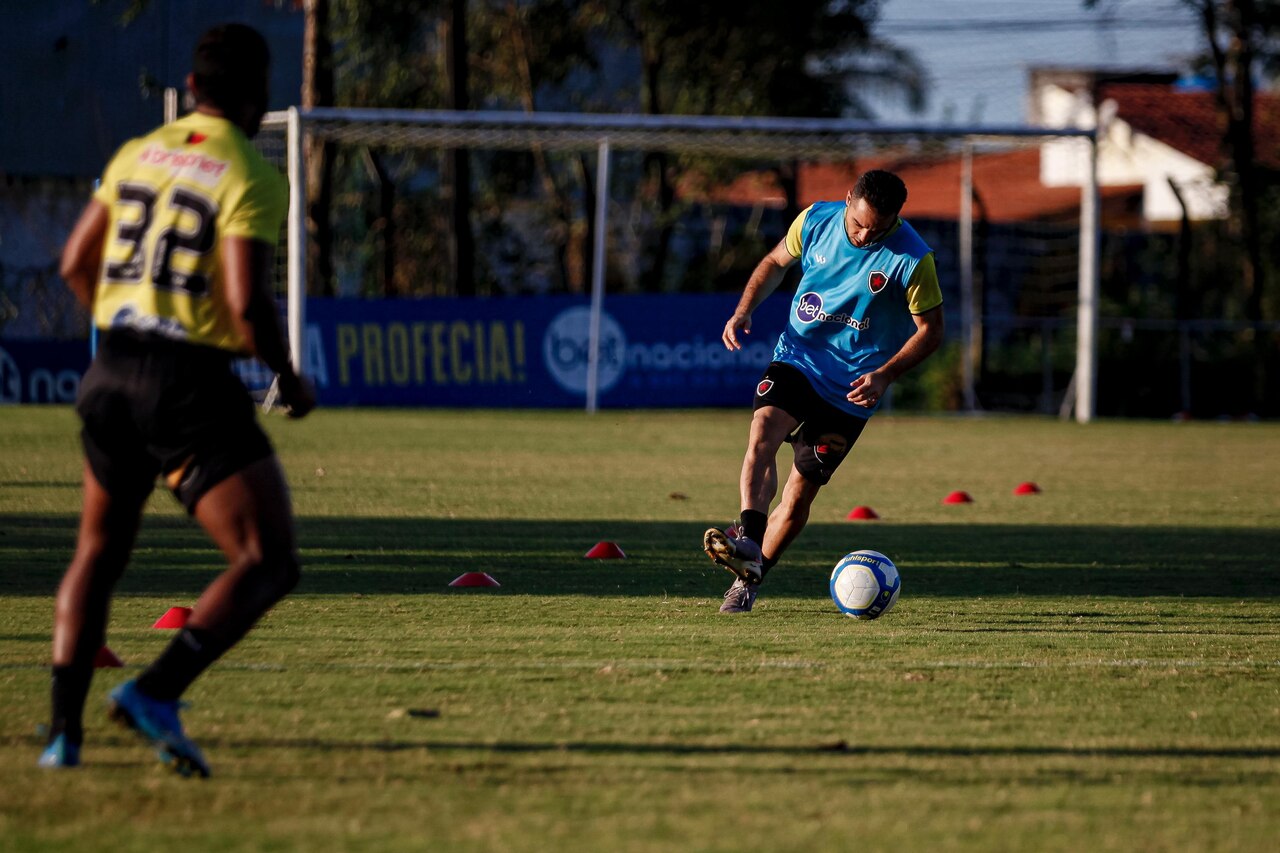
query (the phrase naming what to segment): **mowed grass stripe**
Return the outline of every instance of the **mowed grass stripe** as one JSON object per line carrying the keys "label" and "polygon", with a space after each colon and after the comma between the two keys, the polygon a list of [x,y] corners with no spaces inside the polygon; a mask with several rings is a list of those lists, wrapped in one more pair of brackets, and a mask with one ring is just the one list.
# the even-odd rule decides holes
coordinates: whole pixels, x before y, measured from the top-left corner
{"label": "mowed grass stripe", "polygon": [[[810,527],[766,585],[756,612],[735,620],[714,612],[730,577],[700,554],[701,529],[733,516],[747,412],[565,412],[327,411],[299,423],[265,418],[294,486],[304,583],[191,691],[187,725],[213,761],[215,777],[202,786],[165,776],[145,749],[101,719],[105,691],[152,658],[172,635],[149,626],[171,604],[189,604],[219,568],[219,557],[167,494],[156,494],[113,611],[109,643],[128,666],[99,673],[91,693],[84,767],[73,774],[43,774],[33,766],[47,709],[47,656],[53,592],[74,543],[81,461],[69,409],[6,408],[0,437],[0,694],[9,710],[0,725],[0,850],[533,850],[1271,850],[1280,831],[1280,497],[1280,428],[1273,424],[1067,423],[1042,419],[877,417],[816,507]],[[867,624],[840,617],[825,594],[831,565],[857,547],[887,552],[904,572],[903,600],[887,618]],[[465,571],[489,571],[504,585],[499,590],[449,591],[446,583]],[[583,560],[586,550],[602,539],[620,542],[627,560]],[[854,504],[873,505],[883,520],[859,524],[843,518]],[[943,507],[941,497],[962,487],[977,503]],[[1011,494],[1026,479],[1045,489],[1033,498]]]}

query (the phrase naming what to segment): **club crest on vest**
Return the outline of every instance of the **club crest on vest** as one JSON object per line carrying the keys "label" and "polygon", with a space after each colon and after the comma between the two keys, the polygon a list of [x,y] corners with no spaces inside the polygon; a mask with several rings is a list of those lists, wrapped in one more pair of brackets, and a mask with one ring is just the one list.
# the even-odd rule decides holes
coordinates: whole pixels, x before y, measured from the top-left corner
{"label": "club crest on vest", "polygon": [[885,287],[889,280],[887,274],[882,271],[876,270],[870,273],[868,281],[870,291],[874,294],[879,292]]}

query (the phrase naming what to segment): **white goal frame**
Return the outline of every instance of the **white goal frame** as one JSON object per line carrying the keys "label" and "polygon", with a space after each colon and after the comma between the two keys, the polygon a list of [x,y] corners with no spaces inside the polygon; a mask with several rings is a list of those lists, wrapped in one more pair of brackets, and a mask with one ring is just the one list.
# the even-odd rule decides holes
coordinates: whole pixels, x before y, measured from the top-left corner
{"label": "white goal frame", "polygon": [[1100,236],[1097,130],[1085,128],[887,126],[858,120],[739,117],[321,108],[295,108],[267,114],[262,127],[285,131],[290,198],[287,232],[287,323],[293,361],[301,371],[306,309],[306,191],[303,138],[386,145],[386,128],[394,128],[396,143],[428,148],[471,148],[497,150],[526,150],[533,146],[562,151],[596,150],[598,158],[586,399],[586,411],[595,413],[598,401],[600,319],[603,307],[611,151],[616,149],[838,160],[868,147],[869,140],[883,138],[943,139],[963,142],[964,162],[960,209],[960,271],[963,390],[965,410],[975,410],[973,336],[972,182],[969,164],[974,148],[1015,140],[1077,138],[1087,145],[1088,153],[1080,207],[1076,362],[1072,382],[1075,419],[1084,424],[1095,418]]}

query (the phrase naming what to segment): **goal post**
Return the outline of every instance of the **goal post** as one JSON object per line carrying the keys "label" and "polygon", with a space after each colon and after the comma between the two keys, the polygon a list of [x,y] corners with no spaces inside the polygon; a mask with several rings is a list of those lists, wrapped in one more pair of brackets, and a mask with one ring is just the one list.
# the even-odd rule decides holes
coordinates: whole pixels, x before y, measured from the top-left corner
{"label": "goal post", "polygon": [[617,152],[636,151],[802,161],[846,161],[897,146],[919,149],[942,145],[966,163],[960,194],[960,264],[964,408],[975,408],[973,335],[982,318],[972,301],[972,182],[968,164],[975,150],[1061,139],[1076,140],[1088,163],[1080,191],[1077,283],[1077,344],[1073,379],[1075,420],[1085,423],[1095,415],[1099,229],[1096,131],[1086,128],[884,126],[862,121],[835,119],[473,111],[433,111],[296,107],[266,115],[263,130],[285,134],[290,195],[287,235],[287,322],[294,364],[302,368],[306,314],[306,188],[304,162],[305,139],[315,139],[350,145],[395,148],[595,152],[597,159],[594,220],[594,247],[590,277],[590,324],[585,407],[591,413],[598,405],[601,313],[605,302],[606,258],[609,252],[610,162]]}

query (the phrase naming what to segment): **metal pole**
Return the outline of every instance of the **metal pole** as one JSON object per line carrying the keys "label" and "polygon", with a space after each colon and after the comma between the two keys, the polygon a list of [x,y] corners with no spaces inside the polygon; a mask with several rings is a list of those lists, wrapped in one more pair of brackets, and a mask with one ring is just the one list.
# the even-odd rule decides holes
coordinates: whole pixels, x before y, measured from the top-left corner
{"label": "metal pole", "polygon": [[178,116],[179,102],[179,93],[177,89],[173,87],[165,87],[163,95],[163,111],[164,115],[163,119],[165,124],[170,124],[177,120]]}
{"label": "metal pole", "polygon": [[1099,278],[1098,139],[1089,140],[1088,163],[1086,179],[1082,187],[1080,227],[1075,403],[1075,418],[1078,423],[1089,423],[1095,416],[1097,370],[1096,366]]}
{"label": "metal pole", "polygon": [[589,327],[588,366],[586,389],[586,412],[594,415],[598,407],[599,363],[600,334],[604,292],[605,262],[610,156],[610,140],[606,137],[599,140],[598,155],[592,274],[592,292]]}
{"label": "metal pole", "polygon": [[963,148],[961,176],[961,191],[959,217],[959,246],[962,349],[962,382],[964,411],[973,412],[976,408],[974,359],[973,355],[974,333],[973,246],[973,208],[972,144],[966,140]]}
{"label": "metal pole", "polygon": [[298,373],[302,372],[305,352],[306,270],[306,190],[300,113],[295,106],[288,109],[287,126],[287,168],[290,196],[287,224],[287,294],[288,332],[292,364]]}
{"label": "metal pole", "polygon": [[1180,399],[1181,413],[1185,416],[1190,417],[1192,403],[1191,398],[1191,345],[1189,324],[1184,321],[1178,321],[1180,379]]}

